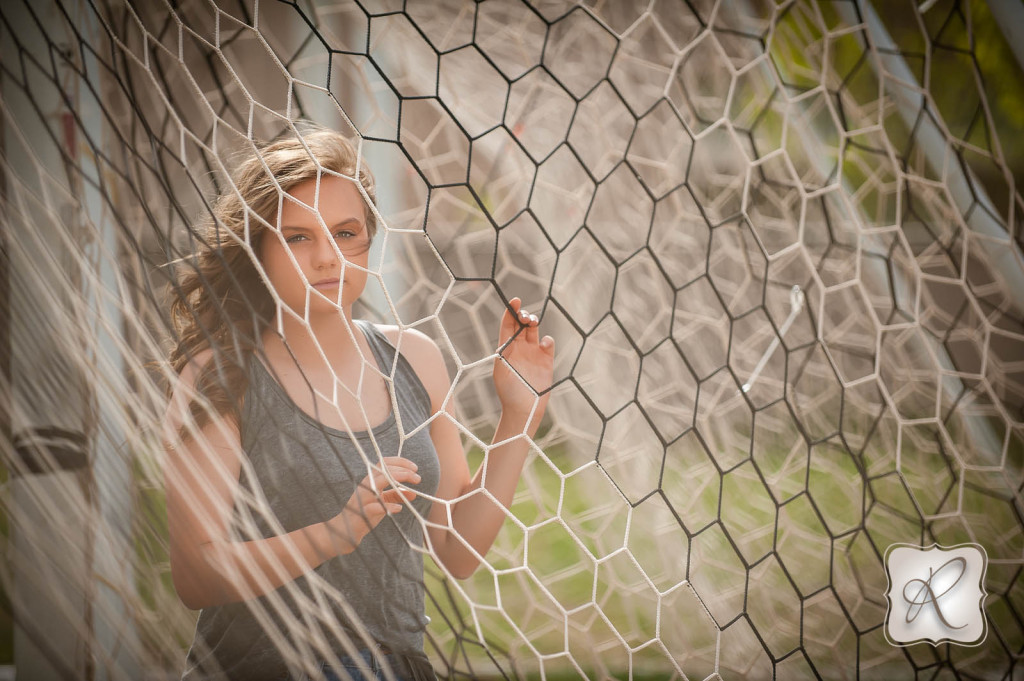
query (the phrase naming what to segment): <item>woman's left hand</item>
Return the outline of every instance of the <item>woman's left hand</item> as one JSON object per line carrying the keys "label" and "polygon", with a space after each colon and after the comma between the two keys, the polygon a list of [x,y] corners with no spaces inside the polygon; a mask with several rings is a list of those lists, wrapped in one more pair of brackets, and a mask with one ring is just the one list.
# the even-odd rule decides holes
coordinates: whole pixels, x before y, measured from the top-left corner
{"label": "woman's left hand", "polygon": [[506,309],[501,321],[499,333],[499,347],[505,346],[494,363],[493,379],[503,412],[502,418],[510,418],[525,424],[527,417],[531,420],[524,430],[531,438],[535,433],[545,410],[549,395],[546,391],[552,384],[555,343],[551,336],[539,337],[538,329],[539,319],[521,307],[521,300],[517,297],[509,301],[510,309]]}

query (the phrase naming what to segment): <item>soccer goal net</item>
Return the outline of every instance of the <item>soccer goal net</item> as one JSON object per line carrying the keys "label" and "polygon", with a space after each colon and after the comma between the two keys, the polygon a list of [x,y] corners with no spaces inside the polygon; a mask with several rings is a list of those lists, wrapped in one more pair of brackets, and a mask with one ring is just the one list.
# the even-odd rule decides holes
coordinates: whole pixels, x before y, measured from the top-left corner
{"label": "soccer goal net", "polygon": [[[183,276],[208,276],[196,259],[218,196],[234,192],[236,164],[275,139],[302,139],[310,122],[348,135],[376,179],[376,229],[355,316],[434,339],[452,379],[452,416],[472,468],[489,463],[500,406],[491,382],[500,316],[516,295],[558,342],[550,401],[496,543],[469,579],[454,579],[415,536],[407,538],[426,564],[422,575],[399,575],[425,596],[425,651],[441,679],[807,679],[1008,678],[1017,672],[1024,643],[1024,256],[1024,89],[1023,8],[1011,0],[590,0],[577,4],[563,0],[14,0],[0,4],[0,315],[1,599],[0,656],[23,679],[171,679],[196,664],[206,673],[231,672],[212,640],[194,646],[198,613],[183,606],[171,582],[162,436],[168,390],[178,379],[166,357],[178,343],[168,305]],[[891,646],[886,637],[886,549],[898,543],[978,544],[987,551],[986,639],[979,646]],[[290,673],[316,675],[315,662],[369,644],[348,595],[321,568],[233,609],[260,626],[251,656],[271,651]],[[242,542],[283,531],[256,484],[236,496],[231,535]],[[279,450],[283,467],[313,450],[299,441]],[[317,395],[325,405],[360,396],[359,386]],[[405,586],[377,580],[381,600],[399,598]],[[211,336],[223,362],[237,361],[236,347]],[[312,486],[325,485],[313,468],[296,473]],[[397,361],[379,375],[396,383]],[[386,452],[366,446],[367,465]]]}

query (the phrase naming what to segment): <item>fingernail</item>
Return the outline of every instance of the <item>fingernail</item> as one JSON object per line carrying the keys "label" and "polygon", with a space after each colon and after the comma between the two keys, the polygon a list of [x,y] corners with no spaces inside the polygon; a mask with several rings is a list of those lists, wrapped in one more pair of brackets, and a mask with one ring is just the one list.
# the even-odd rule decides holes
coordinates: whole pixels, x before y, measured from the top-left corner
{"label": "fingernail", "polygon": [[539,322],[539,318],[534,314],[530,314],[530,319],[531,323],[537,323]]}
{"label": "fingernail", "polygon": [[519,314],[520,314],[521,317],[526,318],[530,315],[529,314],[526,310],[521,310]]}

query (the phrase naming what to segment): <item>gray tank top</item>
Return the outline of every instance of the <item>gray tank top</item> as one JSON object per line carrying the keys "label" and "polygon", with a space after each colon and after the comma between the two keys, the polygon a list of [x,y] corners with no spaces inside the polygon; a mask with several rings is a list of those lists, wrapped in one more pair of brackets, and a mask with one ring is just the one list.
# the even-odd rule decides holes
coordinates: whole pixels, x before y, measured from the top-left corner
{"label": "gray tank top", "polygon": [[[328,560],[312,571],[343,594],[349,607],[343,607],[307,574],[276,591],[300,625],[289,627],[270,597],[206,608],[200,612],[182,681],[214,679],[274,680],[289,672],[284,658],[274,641],[282,641],[288,650],[309,650],[309,641],[323,638],[340,657],[346,651],[332,630],[337,623],[358,647],[365,647],[352,622],[356,617],[371,638],[396,652],[422,652],[425,624],[423,566],[421,525],[408,508],[383,520],[362,542],[354,552]],[[373,324],[357,319],[357,328],[364,332],[377,364],[392,389],[392,409],[387,419],[370,431],[350,433],[324,426],[299,408],[256,356],[250,359],[250,379],[241,416],[241,443],[252,467],[251,479],[243,465],[239,481],[239,495],[249,490],[262,495],[286,532],[330,519],[340,511],[368,470],[356,442],[371,462],[382,456],[400,455],[416,462],[422,480],[414,489],[432,495],[436,492],[441,471],[427,425],[416,430],[431,414],[430,397],[409,363]],[[234,530],[241,518],[251,518],[264,538],[277,535],[263,516],[237,495],[232,520]],[[429,514],[431,501],[419,495],[412,503],[421,517]]]}

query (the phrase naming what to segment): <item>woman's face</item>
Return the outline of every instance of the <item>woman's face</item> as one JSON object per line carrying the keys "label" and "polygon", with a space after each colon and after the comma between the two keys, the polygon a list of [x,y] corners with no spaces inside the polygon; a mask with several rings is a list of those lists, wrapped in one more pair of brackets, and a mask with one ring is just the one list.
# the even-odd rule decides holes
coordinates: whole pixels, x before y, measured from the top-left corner
{"label": "woman's face", "polygon": [[259,256],[270,282],[281,301],[301,316],[305,315],[307,296],[310,316],[342,307],[349,316],[352,304],[364,290],[367,274],[355,266],[366,268],[368,264],[370,239],[366,226],[365,204],[354,182],[343,178],[323,176],[320,181],[318,203],[315,179],[294,186],[285,198],[279,219],[262,237]]}

